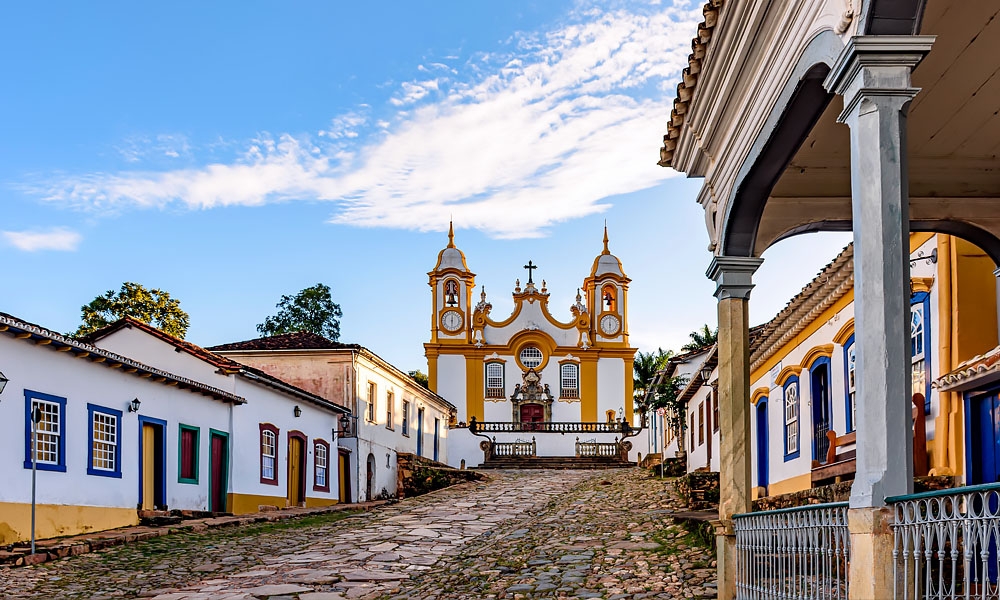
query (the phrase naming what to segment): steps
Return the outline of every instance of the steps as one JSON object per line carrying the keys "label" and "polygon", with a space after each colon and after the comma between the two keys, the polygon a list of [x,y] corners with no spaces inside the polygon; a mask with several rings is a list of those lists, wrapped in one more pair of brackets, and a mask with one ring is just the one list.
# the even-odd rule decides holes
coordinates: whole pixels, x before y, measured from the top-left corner
{"label": "steps", "polygon": [[564,470],[587,469],[606,469],[634,467],[634,464],[616,457],[498,457],[489,459],[477,469],[551,469]]}

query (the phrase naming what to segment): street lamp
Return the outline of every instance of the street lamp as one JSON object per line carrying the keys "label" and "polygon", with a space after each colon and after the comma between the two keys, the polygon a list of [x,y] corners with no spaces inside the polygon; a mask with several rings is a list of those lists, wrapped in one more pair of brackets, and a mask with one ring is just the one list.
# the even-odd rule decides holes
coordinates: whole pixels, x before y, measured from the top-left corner
{"label": "street lamp", "polygon": [[709,365],[708,366],[707,361],[700,367],[700,374],[703,381],[706,385],[708,383],[715,368]]}
{"label": "street lamp", "polygon": [[141,402],[138,398],[134,398],[129,404],[127,410],[131,413],[137,413],[139,410]]}
{"label": "street lamp", "polygon": [[9,380],[1,371],[0,374],[0,393],[1,395],[5,387]]}
{"label": "street lamp", "polygon": [[301,408],[297,405],[296,405],[293,410],[294,416],[297,418],[301,416],[302,412]]}

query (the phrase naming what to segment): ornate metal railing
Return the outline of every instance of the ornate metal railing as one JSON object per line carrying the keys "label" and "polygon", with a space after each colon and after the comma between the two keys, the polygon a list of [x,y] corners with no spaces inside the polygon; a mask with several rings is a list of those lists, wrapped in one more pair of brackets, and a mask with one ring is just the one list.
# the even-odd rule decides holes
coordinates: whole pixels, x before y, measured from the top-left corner
{"label": "ornate metal railing", "polygon": [[621,449],[616,438],[614,443],[600,443],[595,440],[581,442],[578,437],[576,438],[576,457],[618,457],[621,453]]}
{"label": "ornate metal railing", "polygon": [[795,508],[735,515],[733,519],[735,529],[737,558],[736,575],[737,598],[749,600],[792,599],[847,600],[849,587],[850,537],[847,525],[847,503],[830,503]]}
{"label": "ornate metal railing", "polygon": [[625,422],[614,422],[610,423],[602,422],[480,422],[472,420],[467,427],[474,433],[518,433],[522,432],[563,433],[628,433],[634,430]]}
{"label": "ornate metal railing", "polygon": [[887,502],[895,509],[894,523],[895,599],[915,599],[1000,598],[998,546],[1000,542],[1000,484],[988,484],[887,498]]}
{"label": "ornate metal railing", "polygon": [[490,452],[493,457],[532,457],[536,456],[536,442],[534,436],[531,441],[517,440],[513,442],[498,442],[494,439],[490,446]]}

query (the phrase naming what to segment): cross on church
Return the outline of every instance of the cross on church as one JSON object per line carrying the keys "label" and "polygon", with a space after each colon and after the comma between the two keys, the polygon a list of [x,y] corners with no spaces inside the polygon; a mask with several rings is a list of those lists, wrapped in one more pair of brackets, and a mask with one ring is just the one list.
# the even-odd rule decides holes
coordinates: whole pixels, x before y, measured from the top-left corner
{"label": "cross on church", "polygon": [[523,267],[528,270],[529,274],[528,284],[531,285],[533,284],[532,276],[533,270],[538,268],[538,266],[533,264],[531,260],[529,260],[528,264]]}

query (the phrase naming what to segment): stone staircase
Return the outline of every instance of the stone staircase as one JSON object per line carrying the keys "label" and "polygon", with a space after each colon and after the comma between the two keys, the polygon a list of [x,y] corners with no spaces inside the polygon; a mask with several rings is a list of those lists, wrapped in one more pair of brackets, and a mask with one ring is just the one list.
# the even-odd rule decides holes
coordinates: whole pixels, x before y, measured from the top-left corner
{"label": "stone staircase", "polygon": [[489,457],[478,469],[553,469],[562,470],[585,469],[609,469],[635,467],[634,462],[624,461],[618,457],[595,456],[591,457],[548,457],[526,456]]}

